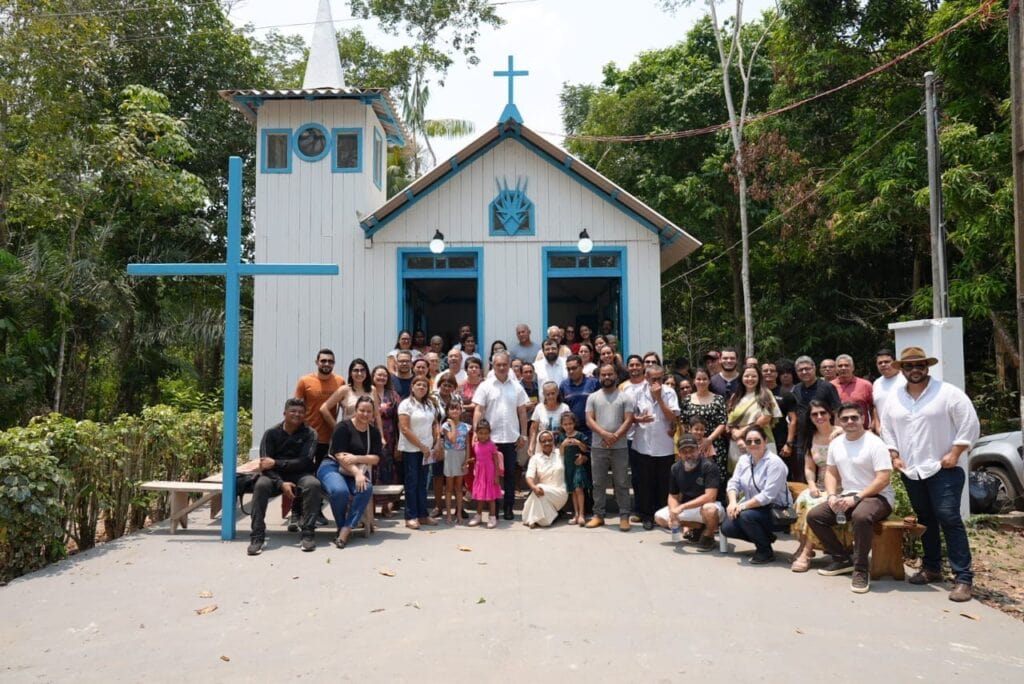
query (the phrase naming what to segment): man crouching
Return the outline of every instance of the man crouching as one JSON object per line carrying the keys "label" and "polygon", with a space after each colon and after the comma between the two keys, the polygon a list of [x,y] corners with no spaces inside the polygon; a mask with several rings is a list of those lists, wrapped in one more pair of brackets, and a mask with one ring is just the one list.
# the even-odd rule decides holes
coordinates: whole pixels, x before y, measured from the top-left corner
{"label": "man crouching", "polygon": [[724,507],[717,500],[720,483],[720,472],[715,463],[698,455],[698,441],[693,435],[683,434],[677,444],[681,458],[671,466],[667,506],[656,512],[655,521],[660,527],[673,529],[673,541],[678,541],[677,531],[680,526],[702,531],[698,543],[698,551],[711,551],[715,545],[715,534],[725,515]]}

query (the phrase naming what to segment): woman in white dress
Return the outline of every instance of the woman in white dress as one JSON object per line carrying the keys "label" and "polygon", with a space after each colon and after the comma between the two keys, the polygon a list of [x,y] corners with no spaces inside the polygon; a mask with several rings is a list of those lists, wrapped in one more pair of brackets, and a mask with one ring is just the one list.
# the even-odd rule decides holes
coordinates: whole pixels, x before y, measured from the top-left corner
{"label": "woman in white dress", "polygon": [[523,513],[523,523],[531,528],[550,526],[557,518],[559,510],[564,506],[568,498],[565,482],[564,465],[559,451],[554,448],[554,434],[548,430],[543,430],[536,436],[540,449],[530,458],[526,475],[526,481],[531,492],[524,504]]}

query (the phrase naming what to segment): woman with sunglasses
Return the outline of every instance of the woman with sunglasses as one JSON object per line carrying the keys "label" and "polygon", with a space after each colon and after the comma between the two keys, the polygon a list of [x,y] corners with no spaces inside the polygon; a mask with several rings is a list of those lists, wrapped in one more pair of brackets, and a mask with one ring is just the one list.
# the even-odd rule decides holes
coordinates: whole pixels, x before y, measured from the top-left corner
{"label": "woman with sunglasses", "polygon": [[789,504],[790,498],[786,480],[788,470],[784,462],[770,449],[767,431],[758,424],[747,428],[744,438],[747,453],[741,457],[726,487],[728,497],[727,516],[722,526],[722,533],[729,537],[747,540],[755,545],[755,551],[750,560],[751,565],[760,565],[770,563],[775,560],[772,545],[776,539],[773,529],[772,509],[776,507],[783,508]]}
{"label": "woman with sunglasses", "polygon": [[804,454],[804,473],[808,486],[797,498],[794,505],[799,517],[790,530],[799,539],[800,545],[791,565],[792,572],[805,572],[809,569],[815,546],[821,549],[821,544],[807,525],[806,516],[810,509],[827,499],[824,482],[829,444],[835,438],[843,434],[843,430],[834,424],[834,415],[826,403],[815,398],[809,402],[810,428],[801,440]]}

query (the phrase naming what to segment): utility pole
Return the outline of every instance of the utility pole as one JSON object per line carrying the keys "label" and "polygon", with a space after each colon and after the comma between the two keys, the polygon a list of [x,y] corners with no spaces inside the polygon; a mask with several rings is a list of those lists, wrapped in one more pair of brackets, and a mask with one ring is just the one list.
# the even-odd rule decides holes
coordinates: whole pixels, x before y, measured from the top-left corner
{"label": "utility pole", "polygon": [[[1014,214],[1017,304],[1017,341],[1019,358],[1024,359],[1024,96],[1022,78],[1024,78],[1024,58],[1022,58],[1022,18],[1019,0],[1012,0],[1009,5],[1008,18],[1008,40],[1011,84],[1012,160],[1014,183]],[[1024,427],[1024,362],[1018,369],[1019,409]]]}
{"label": "utility pole", "polygon": [[938,112],[933,71],[925,72],[927,150],[930,205],[931,250],[933,302],[933,319],[949,318],[948,287],[945,250],[945,232],[943,222],[942,191],[941,184],[941,164],[938,135]]}

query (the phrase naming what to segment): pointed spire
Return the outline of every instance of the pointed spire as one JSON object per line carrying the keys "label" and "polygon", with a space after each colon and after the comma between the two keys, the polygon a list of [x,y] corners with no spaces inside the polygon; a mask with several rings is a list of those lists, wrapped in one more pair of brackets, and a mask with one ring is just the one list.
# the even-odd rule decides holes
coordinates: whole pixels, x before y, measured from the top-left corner
{"label": "pointed spire", "polygon": [[318,12],[303,83],[303,89],[328,88],[345,88],[345,80],[339,54],[336,35],[330,8],[330,0],[320,0]]}

